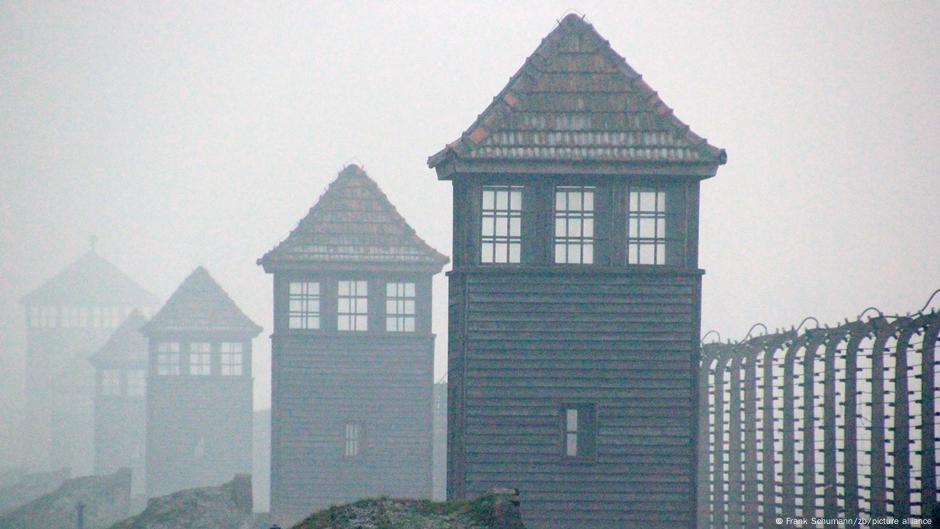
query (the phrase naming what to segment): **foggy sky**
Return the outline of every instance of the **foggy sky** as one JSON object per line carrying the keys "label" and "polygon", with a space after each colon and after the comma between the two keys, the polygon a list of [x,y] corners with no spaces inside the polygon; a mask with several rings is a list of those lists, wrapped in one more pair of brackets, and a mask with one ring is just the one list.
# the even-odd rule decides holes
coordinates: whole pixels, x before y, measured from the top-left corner
{"label": "foggy sky", "polygon": [[[437,181],[425,159],[464,131],[571,6],[581,11],[694,131],[728,151],[729,163],[703,184],[700,262],[705,271],[702,327],[737,340],[758,320],[772,328],[797,323],[808,314],[832,324],[873,304],[888,312],[916,310],[940,283],[940,4],[933,2],[662,3],[658,2],[433,2],[408,4],[316,2],[265,4],[252,2],[102,3],[10,1],[0,4],[0,355],[20,354],[24,325],[18,299],[86,251],[90,233],[99,236],[98,252],[165,300],[196,265],[204,264],[245,312],[266,329],[254,343],[255,408],[270,406],[271,280],[254,261],[288,234],[346,162],[361,163],[422,237],[445,254],[451,254],[451,184]],[[445,372],[447,283],[441,273],[434,284],[438,378]]]}

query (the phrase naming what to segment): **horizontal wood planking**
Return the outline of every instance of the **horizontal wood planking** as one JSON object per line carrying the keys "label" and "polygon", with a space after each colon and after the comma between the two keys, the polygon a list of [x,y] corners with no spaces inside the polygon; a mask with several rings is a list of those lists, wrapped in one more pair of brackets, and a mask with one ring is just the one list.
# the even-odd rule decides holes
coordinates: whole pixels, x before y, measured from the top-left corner
{"label": "horizontal wood planking", "polygon": [[[386,336],[348,336],[281,333],[274,336],[275,377],[273,419],[277,434],[272,450],[272,508],[281,519],[294,520],[319,508],[372,496],[431,497],[433,347],[434,336],[425,334]],[[354,460],[343,456],[346,421],[361,421],[365,426],[363,454]]]}
{"label": "horizontal wood planking", "polygon": [[[700,276],[693,274],[544,274],[505,274],[451,272],[450,396],[452,400],[450,419],[462,445],[449,448],[450,495],[473,496],[497,485],[521,489],[526,522],[534,527],[553,527],[560,517],[566,526],[641,523],[645,527],[692,525],[690,506],[694,493],[694,345],[698,318],[697,300],[700,294]],[[562,462],[559,406],[568,402],[591,402],[597,405],[597,459],[589,463]]]}

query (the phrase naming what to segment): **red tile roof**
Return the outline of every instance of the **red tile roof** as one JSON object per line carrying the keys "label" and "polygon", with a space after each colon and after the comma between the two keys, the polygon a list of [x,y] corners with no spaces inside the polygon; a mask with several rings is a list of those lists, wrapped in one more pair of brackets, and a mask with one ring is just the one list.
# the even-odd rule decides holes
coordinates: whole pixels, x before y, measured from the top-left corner
{"label": "red tile roof", "polygon": [[440,269],[449,259],[437,251],[420,238],[391,203],[375,182],[358,165],[349,165],[342,170],[319,200],[286,239],[257,261],[269,272],[276,268],[305,269],[313,265],[385,265]]}
{"label": "red tile roof", "polygon": [[595,29],[580,16],[570,14],[548,35],[506,86],[466,132],[427,161],[432,168],[451,158],[467,161],[576,162],[648,163],[652,162],[722,164],[726,162],[726,151],[709,145],[705,139],[692,132],[609,44]]}
{"label": "red tile roof", "polygon": [[236,305],[228,295],[210,275],[206,269],[200,266],[185,279],[166,303],[153,317],[150,321],[141,327],[141,332],[147,337],[159,334],[182,334],[195,333],[218,334],[233,334],[237,336],[252,337],[260,333],[262,328],[249,319]]}
{"label": "red tile roof", "polygon": [[140,311],[134,310],[114,332],[105,344],[90,359],[95,366],[138,364],[145,364],[148,353],[148,346],[146,338],[141,334],[140,329],[147,321]]}

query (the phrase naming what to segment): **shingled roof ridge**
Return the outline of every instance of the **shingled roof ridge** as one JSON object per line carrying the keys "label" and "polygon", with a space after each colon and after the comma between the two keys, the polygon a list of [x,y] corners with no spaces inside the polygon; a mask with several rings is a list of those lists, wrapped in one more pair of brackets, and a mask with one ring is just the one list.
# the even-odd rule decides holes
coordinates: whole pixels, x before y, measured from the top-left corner
{"label": "shingled roof ridge", "polygon": [[[199,265],[187,276],[157,313],[141,328],[144,333],[158,332],[166,329],[175,330],[172,325],[179,322],[174,321],[179,315],[172,312],[181,310],[178,305],[189,302],[192,296],[199,294],[205,298],[213,297],[220,307],[225,309],[229,312],[228,316],[234,318],[237,322],[228,321],[231,325],[215,328],[211,326],[220,322],[210,322],[209,328],[200,330],[231,330],[252,331],[256,334],[261,332],[262,328],[251,320],[238,306],[221,285],[215,280],[204,266]],[[184,320],[190,320],[184,316]]]}
{"label": "shingled roof ridge", "polygon": [[585,16],[574,13],[569,13],[561,19],[553,30],[541,40],[539,45],[525,60],[522,65],[510,78],[504,87],[470,126],[462,133],[458,139],[445,145],[443,149],[429,157],[427,161],[429,167],[433,168],[444,160],[451,151],[465,156],[493,132],[486,127],[487,120],[498,116],[504,112],[512,113],[514,109],[512,105],[501,106],[507,95],[513,93],[514,89],[523,76],[527,75],[529,68],[539,70],[533,58],[537,57],[544,59],[547,52],[556,53],[563,36],[573,32],[582,33],[590,31],[601,44],[597,51],[606,55],[612,59],[618,70],[641,95],[646,95],[649,103],[659,116],[663,118],[692,145],[719,164],[726,163],[727,155],[725,150],[709,144],[705,138],[694,133],[689,126],[677,117],[673,111],[643,79],[641,74],[631,67],[623,56],[616,52],[605,38],[587,21]]}
{"label": "shingled roof ridge", "polygon": [[[147,346],[146,340],[140,330],[148,321],[141,311],[134,308],[115,330],[103,345],[90,359],[94,363],[98,361],[110,358],[115,358],[119,355],[138,353],[146,353]],[[141,347],[139,351],[133,351],[128,349],[137,346]],[[140,343],[134,344],[135,340]],[[137,333],[136,338],[133,333]]]}
{"label": "shingled roof ridge", "polygon": [[[367,189],[373,196],[368,200],[377,204],[381,212],[402,229],[401,236],[406,237],[411,244],[426,254],[429,259],[442,265],[447,263],[449,259],[427,243],[401,214],[375,180],[371,178],[363,166],[356,164],[348,164],[341,169],[337,176],[329,185],[288,236],[257,260],[257,264],[262,265],[275,256],[279,250],[288,248],[296,241],[304,236],[307,228],[316,224],[324,213],[337,210],[332,206],[331,197],[347,188],[357,187]],[[357,224],[356,221],[344,224]]]}

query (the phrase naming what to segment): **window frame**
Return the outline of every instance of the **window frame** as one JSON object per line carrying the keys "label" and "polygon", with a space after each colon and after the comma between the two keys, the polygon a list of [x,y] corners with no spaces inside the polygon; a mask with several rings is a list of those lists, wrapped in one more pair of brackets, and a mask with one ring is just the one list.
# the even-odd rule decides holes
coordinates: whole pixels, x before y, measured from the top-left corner
{"label": "window frame", "polygon": [[[323,293],[321,281],[297,280],[288,280],[287,285],[286,326],[289,331],[321,330],[322,325]],[[292,306],[296,302],[300,305],[295,311]],[[294,285],[298,285],[298,291],[294,292]],[[316,292],[311,292],[311,288],[315,288]],[[299,322],[297,326],[293,325],[295,321]],[[315,310],[311,308],[315,305]]]}
{"label": "window frame", "polygon": [[[343,437],[343,458],[347,460],[357,460],[363,458],[365,454],[365,429],[364,422],[360,420],[349,420],[344,422]],[[355,437],[350,437],[350,433],[351,429],[355,432]],[[352,452],[349,447],[353,448]]]}
{"label": "window frame", "polygon": [[[364,279],[339,279],[336,284],[336,328],[338,332],[369,332],[369,282]],[[346,285],[346,294],[342,293]],[[360,288],[365,288],[361,293]],[[346,305],[344,309],[344,300]]]}
{"label": "window frame", "polygon": [[[479,228],[478,233],[477,262],[482,265],[514,265],[523,263],[523,247],[522,239],[525,202],[525,186],[520,184],[484,183],[480,189]],[[500,207],[500,193],[505,193],[506,201],[505,209]],[[487,207],[487,192],[493,193],[491,206]],[[505,221],[505,234],[500,234],[501,221]],[[504,253],[504,260],[496,260],[501,249]],[[487,221],[491,221],[492,225],[488,231]],[[513,201],[518,196],[518,205]]]}
{"label": "window frame", "polygon": [[[669,258],[672,245],[680,243],[671,236],[675,220],[670,213],[670,203],[674,199],[671,187],[655,183],[628,183],[625,190],[623,207],[625,223],[624,259],[627,266],[666,266],[674,264]],[[643,207],[643,193],[653,193],[653,209],[647,209]],[[652,248],[652,262],[644,262],[644,248]],[[645,227],[649,225],[643,221],[652,221],[652,236],[644,236]]]}
{"label": "window frame", "polygon": [[[597,405],[593,403],[575,402],[561,403],[559,407],[560,445],[560,457],[563,462],[578,463],[591,463],[596,462],[597,454]],[[573,430],[569,428],[568,415],[570,411],[576,411],[576,424]],[[574,434],[576,455],[569,455],[568,451],[569,445],[569,437]]]}
{"label": "window frame", "polygon": [[[129,397],[142,397],[146,395],[147,387],[147,373],[145,368],[130,368],[125,371],[125,381],[126,385],[125,394]],[[133,379],[139,379],[139,383]]]}
{"label": "window frame", "polygon": [[119,368],[110,367],[101,369],[100,386],[100,395],[110,397],[118,397],[123,394],[122,387],[123,370]]}
{"label": "window frame", "polygon": [[[159,376],[180,376],[182,373],[182,363],[180,342],[176,341],[162,341],[157,343],[155,363],[155,373]],[[164,362],[163,359],[169,360],[175,357],[175,361],[168,361]]]}
{"label": "window frame", "polygon": [[[213,347],[211,342],[206,342],[202,341],[198,342],[193,341],[188,344],[188,367],[187,374],[191,376],[211,376],[213,371],[212,366]],[[198,363],[193,360],[200,359]]]}
{"label": "window frame", "polygon": [[[225,342],[221,342],[219,356],[220,360],[220,376],[243,376],[245,373],[245,361],[244,354],[245,350],[243,342],[236,342],[229,341]],[[231,362],[235,358],[238,362]],[[237,367],[237,371],[233,369]]]}
{"label": "window frame", "polygon": [[[385,303],[385,331],[392,333],[416,333],[417,319],[417,285],[415,281],[387,281],[385,291],[386,296]],[[394,288],[394,292],[390,291]]]}
{"label": "window frame", "polygon": [[[598,186],[587,184],[557,184],[552,187],[552,195],[551,262],[556,265],[595,265],[597,254],[597,201],[599,190]],[[579,209],[571,209],[570,199],[575,193],[579,198]],[[570,250],[574,247],[578,249],[577,260],[570,260]],[[558,261],[558,248],[564,248],[565,261]],[[559,210],[559,192],[564,195],[564,210]],[[563,222],[565,235],[559,236],[559,221]],[[578,236],[571,236],[572,226],[578,225]],[[586,196],[590,196],[590,210],[586,209]],[[585,236],[585,226],[590,226],[590,236]],[[586,249],[590,249],[586,261]]]}

